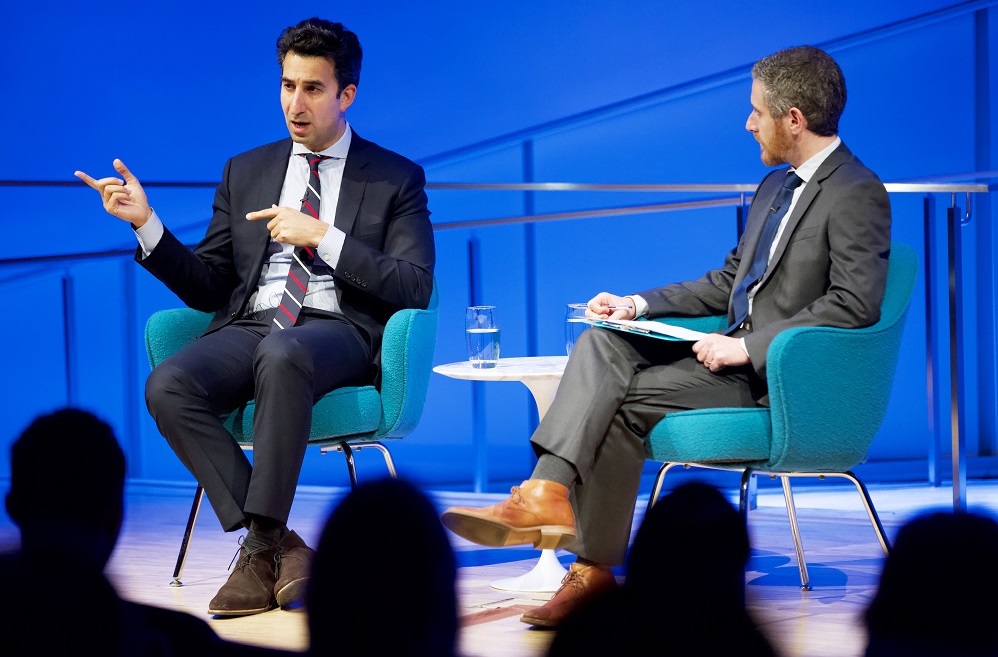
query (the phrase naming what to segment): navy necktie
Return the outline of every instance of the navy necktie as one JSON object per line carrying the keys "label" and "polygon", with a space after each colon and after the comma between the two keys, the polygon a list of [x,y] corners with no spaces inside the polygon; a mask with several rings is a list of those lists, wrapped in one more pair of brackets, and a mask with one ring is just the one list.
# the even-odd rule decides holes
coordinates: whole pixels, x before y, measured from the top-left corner
{"label": "navy necktie", "polygon": [[[287,328],[295,324],[304,301],[315,253],[313,248],[307,247],[295,247],[284,292],[279,306],[274,318],[274,322],[278,328]],[[301,211],[318,220],[321,197],[318,170],[319,163],[328,157],[313,153],[301,153],[307,160],[310,172],[308,183],[302,202]]]}
{"label": "navy necktie", "polygon": [[748,318],[749,312],[748,290],[762,277],[767,268],[771,247],[779,227],[791,204],[794,191],[804,181],[794,172],[790,171],[776,197],[764,225],[747,274],[732,293],[732,303],[735,320],[727,330],[726,334],[734,331]]}

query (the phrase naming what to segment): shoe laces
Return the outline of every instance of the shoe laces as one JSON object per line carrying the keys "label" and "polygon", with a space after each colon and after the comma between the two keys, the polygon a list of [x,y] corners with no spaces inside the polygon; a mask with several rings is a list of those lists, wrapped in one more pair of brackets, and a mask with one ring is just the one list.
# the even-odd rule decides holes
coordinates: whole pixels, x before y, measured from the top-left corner
{"label": "shoe laces", "polygon": [[[264,552],[274,547],[248,534],[239,536],[238,541],[239,546],[228,566],[231,571],[234,563],[237,570],[247,567],[250,563],[252,556]],[[277,548],[274,555],[275,567],[279,566],[281,550]]]}
{"label": "shoe laces", "polygon": [[511,502],[515,504],[520,504],[522,501],[522,496],[520,490],[520,486],[515,485],[511,487],[510,492]]}
{"label": "shoe laces", "polygon": [[574,595],[577,596],[582,595],[585,589],[585,584],[578,572],[570,569],[563,578],[558,592],[568,587],[572,587],[574,590]]}

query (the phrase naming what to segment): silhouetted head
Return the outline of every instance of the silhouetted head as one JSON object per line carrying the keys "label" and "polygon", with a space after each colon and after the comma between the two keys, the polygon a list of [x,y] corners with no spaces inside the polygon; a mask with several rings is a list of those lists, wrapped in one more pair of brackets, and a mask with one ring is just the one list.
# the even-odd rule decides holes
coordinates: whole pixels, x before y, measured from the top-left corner
{"label": "silhouetted head", "polygon": [[884,563],[880,581],[874,598],[865,612],[865,621],[870,637],[870,655],[886,655],[901,649],[916,655],[998,655],[998,600],[990,593],[998,588],[998,520],[988,513],[979,511],[955,512],[946,510],[925,512],[907,521],[898,531],[891,551]]}
{"label": "silhouetted head", "polygon": [[745,570],[750,552],[749,536],[743,517],[717,488],[707,483],[695,481],[682,484],[654,504],[645,515],[637,532],[627,558],[625,586],[639,596],[659,596],[663,590],[687,586],[693,589],[680,595],[677,604],[700,591],[720,602],[730,602],[739,606],[744,604]]}
{"label": "silhouetted head", "polygon": [[[79,554],[85,544],[102,569],[117,540],[123,516],[123,495],[126,467],[125,458],[111,426],[88,411],[67,407],[35,418],[11,446],[11,486],[6,498],[6,510],[21,532],[22,545],[26,551],[43,544],[51,549],[60,545]],[[58,535],[63,537],[53,544],[52,538]]]}
{"label": "silhouetted head", "polygon": [[381,653],[399,657],[449,657],[455,653],[457,632],[456,565],[454,554],[436,509],[427,495],[407,481],[389,478],[361,483],[343,498],[331,513],[321,535],[305,600],[313,654],[359,655],[370,652],[373,640]]}
{"label": "silhouetted head", "polygon": [[637,654],[656,644],[667,654],[739,655],[745,657],[773,657],[776,653],[769,640],[759,629],[745,607],[745,571],[750,549],[748,532],[742,516],[714,485],[694,481],[682,484],[654,504],[642,520],[628,554],[624,584],[619,591],[611,590],[578,606],[562,624],[550,646],[546,657],[579,657],[587,655]]}

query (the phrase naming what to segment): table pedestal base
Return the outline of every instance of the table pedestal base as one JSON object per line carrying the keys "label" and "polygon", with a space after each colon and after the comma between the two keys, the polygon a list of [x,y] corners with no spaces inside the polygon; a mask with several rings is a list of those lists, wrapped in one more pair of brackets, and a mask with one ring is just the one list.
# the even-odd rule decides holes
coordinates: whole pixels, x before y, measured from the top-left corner
{"label": "table pedestal base", "polygon": [[[538,416],[542,420],[552,403],[568,360],[567,356],[500,358],[497,367],[485,369],[472,368],[468,362],[461,362],[439,365],[432,369],[436,372],[454,378],[483,381],[520,381],[528,388],[537,406]],[[540,593],[555,593],[567,571],[558,560],[553,550],[542,550],[537,564],[527,573],[519,577],[500,579],[491,583],[492,588],[505,591]],[[481,487],[478,474],[476,474],[476,491]]]}
{"label": "table pedestal base", "polygon": [[541,555],[534,567],[527,573],[517,577],[501,579],[491,582],[490,586],[495,589],[505,591],[544,593],[555,593],[560,586],[562,580],[568,571],[558,560],[554,550],[546,549],[541,551]]}

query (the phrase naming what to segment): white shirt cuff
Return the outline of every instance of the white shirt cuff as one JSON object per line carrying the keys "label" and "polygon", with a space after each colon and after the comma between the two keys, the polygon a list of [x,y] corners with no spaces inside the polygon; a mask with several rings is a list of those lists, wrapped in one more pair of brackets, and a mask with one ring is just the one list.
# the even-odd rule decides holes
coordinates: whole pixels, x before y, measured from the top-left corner
{"label": "white shirt cuff", "polygon": [[631,299],[634,305],[634,317],[637,318],[645,316],[648,311],[648,303],[639,295],[629,295],[626,297]]}
{"label": "white shirt cuff", "polygon": [[317,250],[319,255],[322,259],[331,269],[335,269],[340,258],[345,240],[345,234],[342,230],[330,225],[328,229],[320,242]]}
{"label": "white shirt cuff", "polygon": [[133,229],[143,254],[143,258],[148,257],[158,244],[164,233],[164,225],[153,208],[149,219],[143,226]]}

